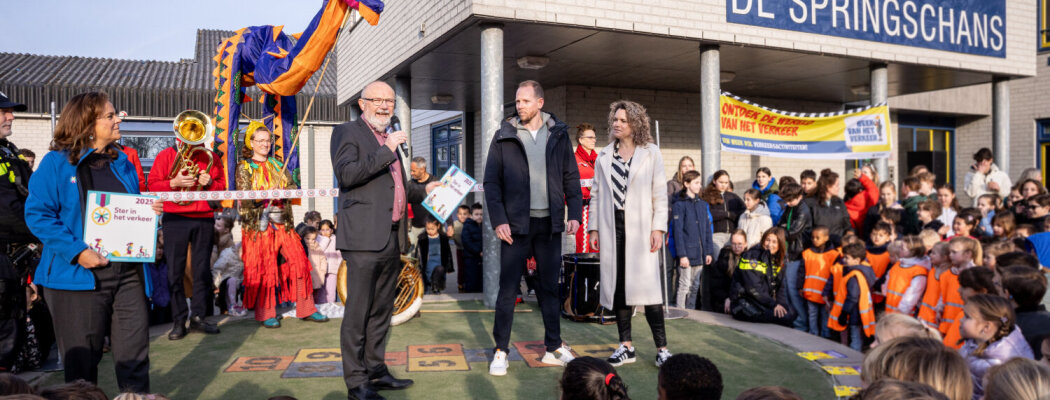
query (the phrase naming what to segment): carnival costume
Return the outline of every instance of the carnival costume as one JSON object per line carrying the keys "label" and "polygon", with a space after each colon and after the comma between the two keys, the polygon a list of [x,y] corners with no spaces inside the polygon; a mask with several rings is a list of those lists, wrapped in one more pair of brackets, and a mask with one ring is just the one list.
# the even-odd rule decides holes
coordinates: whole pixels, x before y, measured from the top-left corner
{"label": "carnival costume", "polygon": [[[274,328],[281,326],[276,317],[276,304],[291,301],[296,302],[296,317],[322,323],[329,319],[317,312],[312,294],[311,267],[303,247],[300,236],[295,232],[290,203],[283,200],[273,199],[269,200],[242,200],[239,210],[242,227],[242,258],[244,262],[244,308],[255,310],[255,319],[267,327]],[[238,187],[253,190],[262,190],[297,187],[291,175],[276,158],[271,156],[261,163],[252,159],[242,160],[236,171],[236,180]],[[251,150],[251,139],[256,130],[265,127],[261,122],[252,122],[247,129],[245,144]]]}

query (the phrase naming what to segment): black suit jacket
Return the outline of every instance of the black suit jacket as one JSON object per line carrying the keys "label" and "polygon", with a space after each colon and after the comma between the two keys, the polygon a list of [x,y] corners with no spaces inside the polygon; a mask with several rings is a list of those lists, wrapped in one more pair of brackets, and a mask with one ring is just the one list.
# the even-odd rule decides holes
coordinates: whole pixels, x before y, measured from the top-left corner
{"label": "black suit jacket", "polygon": [[[336,234],[337,249],[351,251],[378,251],[383,249],[387,241],[385,230],[390,228],[395,184],[389,170],[389,165],[400,161],[397,155],[388,148],[378,143],[369,126],[361,119],[339,125],[334,129],[331,140],[331,159],[338,186],[340,190],[338,218],[340,226]],[[424,185],[416,183],[407,177],[408,171],[403,170],[401,178],[404,183],[407,200],[406,204],[423,201],[426,194]],[[408,222],[407,211],[403,211],[398,232],[401,253],[407,253],[409,245],[407,238]]]}

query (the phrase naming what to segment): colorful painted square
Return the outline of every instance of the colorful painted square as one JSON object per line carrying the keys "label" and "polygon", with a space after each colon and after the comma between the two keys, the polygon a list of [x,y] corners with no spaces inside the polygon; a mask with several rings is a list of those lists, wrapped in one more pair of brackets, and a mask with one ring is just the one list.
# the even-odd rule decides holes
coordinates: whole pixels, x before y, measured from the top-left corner
{"label": "colorful painted square", "polygon": [[281,376],[281,378],[312,378],[335,377],[343,377],[342,361],[328,361],[326,362],[308,362],[304,363],[294,362],[287,368]]}
{"label": "colorful painted square", "polygon": [[534,368],[553,367],[557,365],[545,364],[540,361],[545,353],[546,349],[542,341],[531,341],[529,342],[515,342],[512,344],[518,351],[528,366]]}
{"label": "colorful painted square", "polygon": [[294,358],[290,356],[279,356],[275,357],[239,357],[228,367],[223,372],[245,372],[268,371],[278,371],[286,369]]}
{"label": "colorful painted square", "polygon": [[837,397],[847,397],[852,396],[858,393],[860,389],[859,387],[845,386],[835,386],[834,389]]}
{"label": "colorful painted square", "polygon": [[822,366],[822,369],[826,371],[829,375],[850,375],[857,376],[860,374],[859,370],[849,366]]}
{"label": "colorful painted square", "polygon": [[409,358],[407,369],[408,372],[430,372],[453,371],[466,371],[471,370],[463,354],[458,356],[444,356]]}
{"label": "colorful painted square", "polygon": [[387,366],[402,366],[406,365],[407,359],[407,352],[387,352],[385,355],[385,362]]}
{"label": "colorful painted square", "polygon": [[603,359],[609,356],[618,348],[619,344],[587,344],[585,345],[575,345],[571,347],[577,357],[588,356]]}
{"label": "colorful painted square", "polygon": [[408,358],[410,359],[424,357],[437,357],[464,356],[462,344],[437,344],[435,345],[412,345],[408,346]]}
{"label": "colorful painted square", "polygon": [[327,348],[325,349],[300,349],[295,357],[294,362],[299,363],[322,362],[334,362],[338,361],[341,362],[341,352],[339,348]]}

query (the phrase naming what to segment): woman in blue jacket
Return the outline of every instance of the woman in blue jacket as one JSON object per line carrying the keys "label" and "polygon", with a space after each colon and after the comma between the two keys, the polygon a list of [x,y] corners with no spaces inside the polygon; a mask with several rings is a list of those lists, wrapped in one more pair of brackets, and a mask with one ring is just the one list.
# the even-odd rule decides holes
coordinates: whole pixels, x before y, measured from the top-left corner
{"label": "woman in blue jacket", "polygon": [[[25,213],[29,227],[44,245],[41,260],[34,273],[34,283],[44,288],[63,362],[66,382],[82,379],[96,383],[105,335],[110,336],[119,391],[149,392],[148,325],[147,300],[148,276],[141,263],[110,262],[103,255],[88,247],[82,236],[86,195],[89,190],[138,194],[139,186],[136,170],[125,154],[115,147],[114,142],[120,138],[120,118],[104,93],[93,92],[76,95],[63,107],[50,148],[30,180]],[[160,209],[158,201],[153,208],[159,215]]]}

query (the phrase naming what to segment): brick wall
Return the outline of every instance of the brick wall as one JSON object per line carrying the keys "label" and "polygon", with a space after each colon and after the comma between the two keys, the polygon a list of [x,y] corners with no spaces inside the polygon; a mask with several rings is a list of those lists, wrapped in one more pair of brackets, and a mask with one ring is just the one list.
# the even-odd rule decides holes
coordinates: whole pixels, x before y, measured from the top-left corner
{"label": "brick wall", "polygon": [[36,154],[38,162],[48,151],[52,135],[50,120],[50,115],[38,115],[17,113],[15,116],[15,120],[12,125],[12,134],[8,139],[13,143],[20,148],[33,151]]}

